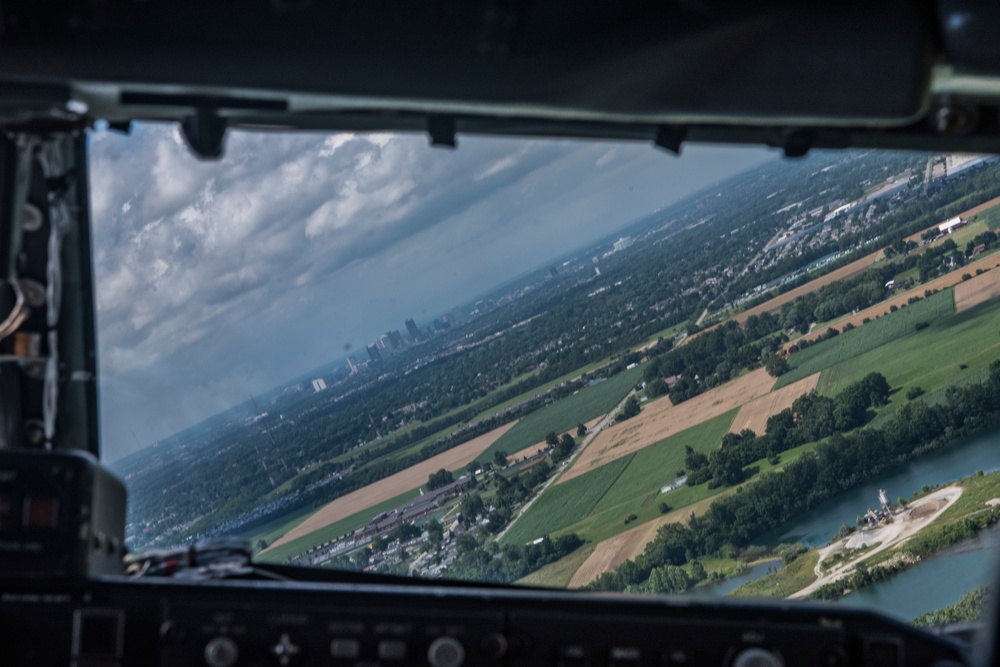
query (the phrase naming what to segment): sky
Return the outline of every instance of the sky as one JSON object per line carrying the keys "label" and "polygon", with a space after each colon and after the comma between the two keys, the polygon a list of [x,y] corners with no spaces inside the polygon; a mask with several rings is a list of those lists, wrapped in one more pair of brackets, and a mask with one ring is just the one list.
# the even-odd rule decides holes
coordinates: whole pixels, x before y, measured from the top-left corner
{"label": "sky", "polygon": [[128,135],[98,130],[90,136],[91,197],[97,303],[102,457],[110,462],[293,378],[355,351],[364,360],[365,344],[411,317],[422,324],[495,286],[546,264],[556,257],[612,233],[632,221],[716,181],[777,158],[762,148],[686,147],[680,159],[646,144],[460,137],[457,151],[430,147],[424,135],[230,132],[222,161],[200,161],[189,152],[175,125],[140,124]]}

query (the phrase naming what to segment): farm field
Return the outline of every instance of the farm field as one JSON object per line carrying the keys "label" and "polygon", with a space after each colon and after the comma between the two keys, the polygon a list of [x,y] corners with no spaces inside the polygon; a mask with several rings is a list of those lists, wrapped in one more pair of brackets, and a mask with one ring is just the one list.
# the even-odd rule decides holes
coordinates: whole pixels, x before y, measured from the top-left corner
{"label": "farm field", "polygon": [[877,348],[905,336],[916,334],[915,325],[920,322],[933,322],[954,312],[953,292],[946,290],[911,304],[901,307],[895,312],[889,312],[877,319],[790,355],[788,360],[789,370],[777,379],[776,388],[789,385],[841,362]]}
{"label": "farm field", "polygon": [[[966,370],[960,370],[957,376],[953,381],[934,390],[928,391],[920,396],[918,400],[930,405],[941,405],[947,403],[947,392],[952,387],[957,387],[975,383],[981,383],[988,378],[989,370],[986,365],[974,371]],[[903,403],[899,401],[891,402],[889,408],[881,410],[870,424],[874,427],[881,427],[892,418],[896,408]]]}
{"label": "farm field", "polygon": [[955,311],[960,312],[996,297],[1000,296],[1000,270],[992,269],[959,284],[954,287],[955,301]]}
{"label": "farm field", "polygon": [[642,366],[621,372],[601,382],[582,389],[577,393],[559,400],[524,417],[517,424],[477,457],[478,461],[491,459],[495,451],[516,452],[542,441],[549,432],[562,433],[576,428],[579,423],[585,423],[612,410],[642,378]]}
{"label": "farm field", "polygon": [[[996,197],[983,203],[966,210],[958,214],[958,217],[967,218],[974,216],[978,216],[991,209],[995,210],[987,215],[993,215],[996,210],[1000,210],[994,207],[1000,206],[1000,197]],[[920,243],[920,235],[931,229],[937,228],[940,223],[945,221],[941,220],[940,222],[933,225],[905,238],[905,240]]]}
{"label": "farm field", "polygon": [[617,508],[623,515],[634,509],[651,504],[658,505],[658,501],[664,500],[668,497],[659,493],[660,489],[675,480],[677,471],[684,468],[685,446],[689,445],[695,450],[707,455],[721,443],[722,438],[728,431],[736,411],[732,410],[658,442],[635,453],[628,465],[592,510],[593,514]]}
{"label": "farm field", "polygon": [[596,545],[585,545],[564,557],[546,565],[516,582],[517,585],[534,586],[540,586],[561,589],[566,589],[572,577],[586,559],[589,558]]}
{"label": "farm field", "polygon": [[[591,554],[574,574],[569,583],[570,588],[579,588],[589,583],[602,573],[618,566],[627,559],[633,559],[644,551],[646,544],[654,538],[660,526],[670,523],[685,523],[693,512],[696,516],[703,514],[714,500],[723,494],[704,499],[698,503],[669,512],[655,521],[651,521],[599,542]],[[733,490],[722,492],[727,494]]]}
{"label": "farm field", "polygon": [[604,430],[594,439],[557,483],[559,485],[622,456],[630,454],[742,405],[752,399],[768,393],[775,381],[762,367],[674,406],[670,402],[668,397],[649,402],[638,416]]}
{"label": "farm field", "polygon": [[[871,371],[881,372],[893,387],[902,388],[891,396],[889,409],[893,409],[906,402],[905,390],[919,385],[928,394],[939,388],[945,387],[978,372],[1000,357],[1000,339],[997,328],[1000,315],[1000,300],[994,300],[931,322],[927,328],[893,341],[890,355],[884,348],[877,348],[831,366],[821,374],[818,392],[827,395],[833,395]],[[838,337],[829,342],[837,342]]]}
{"label": "farm field", "polygon": [[458,470],[476,458],[515,424],[511,423],[495,429],[468,442],[448,450],[407,469],[340,497],[324,506],[292,529],[271,546],[276,547],[319,530],[398,495],[401,489],[416,489],[427,483],[428,476],[439,469]]}
{"label": "farm field", "polygon": [[759,315],[765,312],[773,313],[781,309],[782,305],[792,302],[799,297],[813,292],[828,284],[853,277],[862,273],[874,264],[884,258],[884,253],[880,250],[863,257],[836,270],[813,280],[765,302],[738,314],[732,319],[742,325],[752,315]]}
{"label": "farm field", "polygon": [[[540,442],[508,455],[508,459],[513,460],[517,460],[529,457],[544,449],[548,446],[544,440]],[[601,421],[602,417],[599,417],[584,423],[588,431]],[[576,439],[576,429],[575,426],[565,431]],[[562,436],[562,433],[557,434]]]}
{"label": "farm field", "polygon": [[776,386],[770,393],[752,400],[741,407],[728,430],[733,433],[739,433],[746,428],[761,436],[765,432],[767,420],[772,416],[791,406],[797,398],[815,389],[819,380],[819,371],[813,374],[781,387]]}
{"label": "farm field", "polygon": [[[574,370],[522,393],[501,403],[486,408],[470,420],[471,423],[494,414],[507,408],[522,402],[538,394],[546,392],[550,388],[563,382],[576,379],[585,374],[591,373],[611,363],[611,358],[607,358]],[[531,376],[532,372],[524,375],[520,379]],[[487,399],[488,395],[479,401]]]}
{"label": "farm field", "polygon": [[[714,500],[735,492],[738,486],[721,489],[709,489],[707,483],[694,487],[685,486],[656,497],[657,502],[632,510],[638,515],[635,528],[623,529],[623,510],[617,509],[594,514],[582,521],[559,531],[556,535],[576,533],[588,540],[597,541],[598,545],[591,557],[574,577],[571,586],[582,586],[610,567],[617,565],[627,558],[635,558],[645,549],[645,545],[654,538],[659,527],[667,523],[686,522],[692,512],[697,515],[704,513]],[[782,453],[776,466],[765,460],[754,462],[745,468],[747,479],[743,483],[752,482],[757,475],[783,468],[817,447],[819,443],[808,443]],[[666,514],[661,514],[657,506],[659,501],[667,502],[672,509]]]}
{"label": "farm field", "polygon": [[683,331],[689,322],[684,321],[663,330],[647,338],[646,341],[637,345],[632,348],[633,351],[640,351],[648,349],[655,345],[661,337],[668,340],[675,337]]}
{"label": "farm field", "polygon": [[[255,555],[254,559],[258,561],[281,563],[288,557],[302,552],[316,545],[335,539],[353,531],[369,523],[374,516],[380,513],[391,509],[418,496],[418,489],[412,489],[379,504],[365,509],[334,523],[328,525],[314,532],[287,542],[281,545],[261,552]],[[272,537],[279,537],[284,533],[273,531]]]}
{"label": "farm field", "polygon": [[550,534],[586,517],[630,463],[631,457],[620,459],[612,464],[578,478],[572,483],[551,486],[539,497],[530,510],[513,525],[501,542],[511,544],[521,544],[542,536]]}
{"label": "farm field", "polygon": [[987,228],[992,231],[1000,230],[1000,207],[995,207],[988,211],[985,211],[977,217],[986,223]]}
{"label": "farm field", "polygon": [[785,349],[802,340],[814,340],[824,334],[831,326],[835,326],[840,330],[848,321],[855,326],[862,326],[864,318],[873,320],[877,317],[889,312],[892,305],[900,307],[912,296],[918,296],[923,298],[925,291],[942,291],[962,282],[961,276],[965,274],[975,275],[976,270],[988,271],[1000,265],[1000,254],[992,253],[962,268],[941,276],[864,310],[848,318],[837,321],[833,324],[816,327],[811,333],[785,344]]}

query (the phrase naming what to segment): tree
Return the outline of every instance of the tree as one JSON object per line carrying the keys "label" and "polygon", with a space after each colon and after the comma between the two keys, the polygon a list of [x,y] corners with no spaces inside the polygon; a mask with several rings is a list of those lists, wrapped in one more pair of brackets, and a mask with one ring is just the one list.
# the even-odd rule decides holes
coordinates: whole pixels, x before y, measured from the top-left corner
{"label": "tree", "polygon": [[458,554],[461,555],[478,549],[478,543],[474,537],[467,533],[462,533],[456,539],[456,549]]}
{"label": "tree", "polygon": [[558,443],[558,435],[554,432],[549,432],[545,437],[547,445],[550,447],[555,447]]}
{"label": "tree", "polygon": [[443,468],[429,475],[427,486],[429,490],[435,490],[453,482],[454,478],[453,474],[449,471]]}
{"label": "tree", "polygon": [[715,483],[728,486],[735,485],[743,480],[742,460],[737,447],[723,447],[712,452],[710,467]]}
{"label": "tree", "polygon": [[444,530],[441,522],[434,519],[432,519],[424,526],[428,534],[428,541],[432,544],[438,545],[443,540]]}
{"label": "tree", "polygon": [[685,445],[685,468],[689,471],[694,471],[709,465],[708,457],[703,453],[695,451],[690,445]]}
{"label": "tree", "polygon": [[506,452],[499,450],[494,453],[493,459],[495,464],[499,468],[503,468],[507,466],[508,460]]}
{"label": "tree", "polygon": [[578,424],[576,434],[577,438],[583,438],[587,433],[587,428],[583,423]]}
{"label": "tree", "polygon": [[411,523],[402,523],[394,528],[391,535],[392,539],[403,543],[421,536],[422,531]]}
{"label": "tree", "polygon": [[558,444],[553,450],[552,455],[553,461],[561,461],[569,456],[576,445],[575,440],[568,434],[564,434],[560,439]]}
{"label": "tree", "polygon": [[620,422],[632,418],[640,413],[640,405],[638,400],[634,395],[629,397],[624,406],[622,411],[616,416],[616,421]]}
{"label": "tree", "polygon": [[860,385],[867,394],[871,405],[877,407],[886,405],[888,402],[891,388],[884,375],[877,372],[872,372],[867,375],[860,381]]}
{"label": "tree", "polygon": [[485,505],[481,497],[478,493],[470,493],[462,496],[460,503],[460,512],[462,516],[462,521],[464,525],[471,526],[479,516],[485,514]]}
{"label": "tree", "polygon": [[788,371],[788,364],[786,359],[781,354],[772,354],[765,362],[765,368],[767,373],[774,377],[778,377]]}

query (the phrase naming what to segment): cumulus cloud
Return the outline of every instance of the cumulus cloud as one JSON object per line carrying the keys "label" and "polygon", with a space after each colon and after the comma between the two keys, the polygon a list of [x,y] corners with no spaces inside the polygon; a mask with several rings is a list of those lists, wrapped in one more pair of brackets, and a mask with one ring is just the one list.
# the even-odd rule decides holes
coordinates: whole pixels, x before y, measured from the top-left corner
{"label": "cumulus cloud", "polygon": [[[465,139],[457,152],[430,148],[425,137],[409,135],[232,132],[221,162],[199,162],[189,153],[172,125],[139,125],[130,137],[102,131],[91,136],[91,192],[105,452],[113,459],[134,446],[131,430],[146,444],[247,397],[336,358],[410,317],[431,317],[570,248],[605,233],[684,193],[668,175],[673,163],[648,147],[557,141]],[[700,185],[762,159],[745,151],[739,159],[727,158],[723,172],[710,160],[683,177]],[[698,164],[698,151],[689,151],[685,158]]]}

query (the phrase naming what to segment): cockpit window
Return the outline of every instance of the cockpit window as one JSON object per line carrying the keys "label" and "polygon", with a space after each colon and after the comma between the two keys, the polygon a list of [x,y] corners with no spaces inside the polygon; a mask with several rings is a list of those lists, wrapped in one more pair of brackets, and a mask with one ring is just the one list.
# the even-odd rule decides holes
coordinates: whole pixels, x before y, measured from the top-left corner
{"label": "cockpit window", "polygon": [[824,151],[791,161],[762,149],[693,146],[679,159],[642,144],[460,137],[457,150],[434,148],[420,135],[231,132],[221,161],[198,161],[173,125],[138,124],[128,136],[102,129],[89,137],[104,457],[129,484],[128,544],[138,551],[226,535],[246,540],[262,563],[631,593],[819,599],[869,607],[921,624],[976,618],[982,609],[1000,517],[1000,238],[1000,160],[987,155]]}

